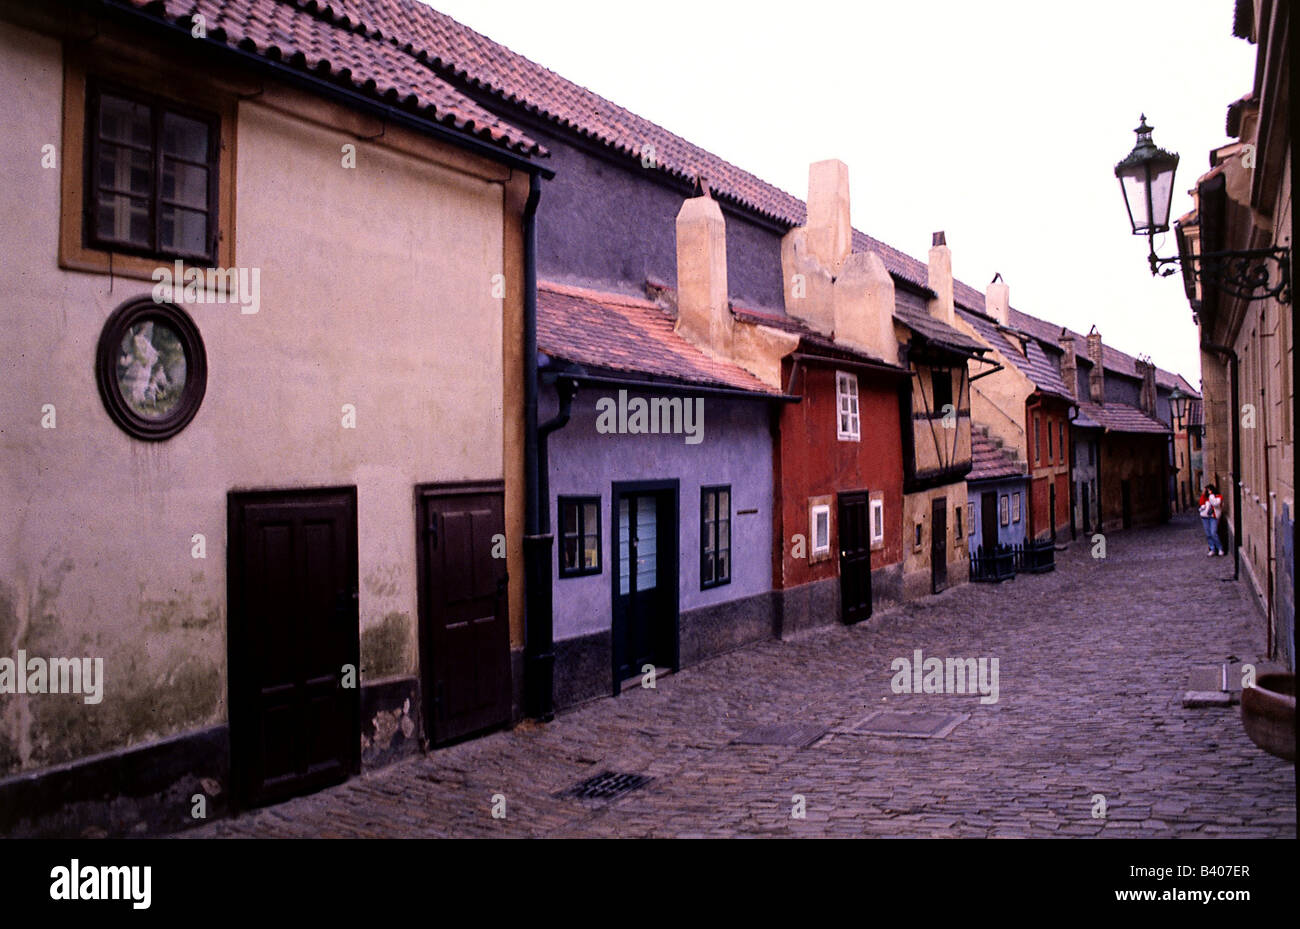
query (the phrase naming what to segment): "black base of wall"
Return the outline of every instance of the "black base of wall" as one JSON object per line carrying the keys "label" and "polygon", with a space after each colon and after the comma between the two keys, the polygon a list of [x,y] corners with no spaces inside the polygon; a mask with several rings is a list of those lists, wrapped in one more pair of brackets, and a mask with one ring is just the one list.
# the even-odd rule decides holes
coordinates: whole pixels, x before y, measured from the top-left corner
{"label": "black base of wall", "polygon": [[612,695],[612,632],[603,632],[557,641],[554,648],[555,658],[553,695],[556,709],[563,709],[594,698]]}
{"label": "black base of wall", "polygon": [[[142,746],[111,752],[65,765],[0,780],[0,834],[12,837],[114,837],[174,832],[229,813],[229,731],[224,724]],[[202,797],[204,820],[193,815],[200,804],[196,797]]]}
{"label": "black base of wall", "polygon": [[[157,835],[180,831],[229,814],[230,741],[228,727],[223,724],[135,747],[118,750],[64,765],[0,779],[0,837],[90,838]],[[420,751],[421,720],[418,678],[402,677],[363,685],[360,692],[364,770],[382,766]],[[194,815],[200,807],[204,817]]]}
{"label": "black base of wall", "polygon": [[778,592],[765,592],[761,594],[682,612],[679,618],[680,663],[684,668],[706,659],[775,636]]}

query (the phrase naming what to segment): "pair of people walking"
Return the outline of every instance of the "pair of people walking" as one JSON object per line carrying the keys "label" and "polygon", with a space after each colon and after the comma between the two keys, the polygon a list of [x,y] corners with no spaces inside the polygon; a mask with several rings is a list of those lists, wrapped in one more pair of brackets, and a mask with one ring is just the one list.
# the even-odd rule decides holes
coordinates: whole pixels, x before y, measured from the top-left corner
{"label": "pair of people walking", "polygon": [[1219,522],[1222,511],[1222,498],[1219,494],[1214,484],[1208,484],[1199,498],[1199,513],[1203,526],[1207,542],[1207,556],[1224,556],[1225,552],[1220,542],[1219,533]]}

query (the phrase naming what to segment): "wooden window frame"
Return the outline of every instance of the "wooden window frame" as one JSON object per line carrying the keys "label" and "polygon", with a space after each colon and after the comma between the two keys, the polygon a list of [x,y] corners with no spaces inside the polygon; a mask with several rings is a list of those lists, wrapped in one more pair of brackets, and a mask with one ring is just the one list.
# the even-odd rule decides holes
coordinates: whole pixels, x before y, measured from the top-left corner
{"label": "wooden window frame", "polygon": [[[810,561],[829,558],[831,552],[832,520],[830,503],[813,500],[809,506],[809,551]],[[826,537],[824,546],[818,546],[816,528],[818,511],[825,511],[826,517]]]}
{"label": "wooden window frame", "polygon": [[[602,498],[598,495],[559,495],[557,499],[557,548],[558,576],[563,579],[599,575],[603,572],[602,541]],[[586,536],[594,534],[587,530],[584,515],[585,506],[595,504],[596,519],[595,534],[596,540],[596,561],[594,566],[581,565],[576,568],[571,568],[566,565],[564,545],[566,538],[575,537],[579,540],[578,551],[580,555],[586,550],[582,543]],[[564,528],[565,506],[574,505],[577,509],[577,533],[567,533]]]}
{"label": "wooden window frame", "polygon": [[[861,419],[859,383],[854,373],[836,370],[835,375],[836,414],[837,438],[842,441],[861,441]],[[846,431],[842,426],[842,418],[847,412],[849,416],[849,427]],[[853,410],[845,411],[844,400],[851,400]],[[851,393],[845,388],[849,385],[853,386]]]}
{"label": "wooden window frame", "polygon": [[999,499],[999,520],[1000,526],[1005,527],[1011,525],[1010,512],[1009,494],[1000,494]]}
{"label": "wooden window frame", "polygon": [[[155,93],[142,91],[113,80],[91,75],[87,79],[84,113],[85,131],[83,157],[83,246],[88,249],[140,256],[150,261],[172,263],[176,261],[213,266],[217,264],[220,169],[220,116],[213,112],[170,100]],[[97,232],[98,184],[95,178],[102,142],[98,127],[103,98],[106,94],[148,108],[150,120],[151,187],[148,195],[150,244],[145,246],[102,239]],[[203,164],[208,179],[204,212],[207,228],[203,254],[166,250],[162,243],[162,226],[164,154],[162,144],[163,121],[169,113],[204,124],[208,129],[207,150]]]}
{"label": "wooden window frame", "polygon": [[1019,491],[1012,494],[1012,500],[1011,523],[1020,523],[1022,514],[1021,509],[1021,495]]}
{"label": "wooden window frame", "polygon": [[[733,573],[732,551],[732,485],[708,485],[701,487],[700,506],[700,589],[705,590],[731,584]],[[728,527],[728,541],[725,547],[727,570],[725,577],[719,577],[717,572],[718,556],[724,549],[719,543],[720,538],[718,528],[722,521],[718,497],[724,491],[727,495],[727,513],[725,520]],[[705,501],[709,496],[714,496],[714,516],[712,523],[714,530],[714,548],[709,550],[706,543],[708,526],[710,522],[706,516]],[[714,579],[705,581],[705,558],[711,552],[714,557]]]}
{"label": "wooden window frame", "polygon": [[153,98],[182,115],[203,114],[215,118],[215,170],[210,171],[209,184],[216,187],[211,236],[216,242],[208,259],[182,259],[182,268],[236,267],[236,133],[239,87],[206,69],[180,68],[162,55],[104,38],[88,49],[83,43],[64,43],[64,65],[61,194],[58,264],[60,268],[153,281],[159,266],[174,266],[175,258],[139,254],[125,246],[106,247],[87,243],[85,210],[89,178],[94,166],[87,157],[92,147],[87,137],[91,85],[132,98]]}
{"label": "wooden window frame", "polygon": [[874,494],[869,497],[869,507],[870,545],[873,550],[883,549],[885,538],[885,510],[883,496]]}

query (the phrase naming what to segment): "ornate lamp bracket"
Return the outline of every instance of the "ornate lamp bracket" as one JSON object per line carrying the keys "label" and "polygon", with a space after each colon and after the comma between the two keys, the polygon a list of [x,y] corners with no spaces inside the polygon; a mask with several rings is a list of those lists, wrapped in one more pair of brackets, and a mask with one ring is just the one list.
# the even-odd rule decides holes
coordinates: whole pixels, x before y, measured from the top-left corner
{"label": "ornate lamp bracket", "polygon": [[1248,301],[1276,298],[1282,304],[1290,304],[1290,247],[1278,247],[1247,250],[1214,252],[1166,258],[1157,257],[1153,246],[1149,258],[1152,275],[1168,276],[1179,270],[1178,265],[1190,265],[1193,275],[1204,285],[1212,285],[1227,295]]}

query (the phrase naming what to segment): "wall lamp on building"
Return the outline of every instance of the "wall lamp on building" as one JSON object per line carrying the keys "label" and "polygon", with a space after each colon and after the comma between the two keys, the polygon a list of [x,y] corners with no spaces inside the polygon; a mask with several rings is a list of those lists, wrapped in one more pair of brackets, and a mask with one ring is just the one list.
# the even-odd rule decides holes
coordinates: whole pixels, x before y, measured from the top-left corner
{"label": "wall lamp on building", "polygon": [[1195,279],[1212,285],[1226,293],[1245,300],[1276,298],[1284,304],[1290,301],[1290,250],[1286,247],[1204,252],[1186,251],[1179,256],[1163,258],[1156,255],[1154,241],[1155,234],[1168,232],[1175,173],[1180,156],[1157,147],[1152,140],[1152,129],[1143,116],[1135,131],[1137,140],[1131,152],[1115,166],[1134,235],[1147,235],[1150,248],[1149,259],[1152,275],[1170,276],[1181,262],[1185,277],[1189,271]]}

